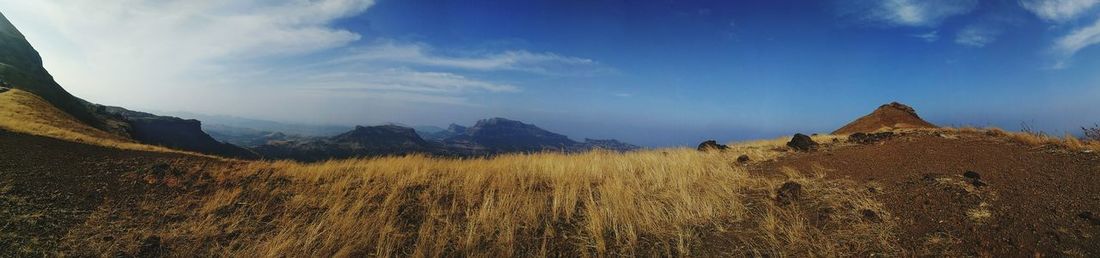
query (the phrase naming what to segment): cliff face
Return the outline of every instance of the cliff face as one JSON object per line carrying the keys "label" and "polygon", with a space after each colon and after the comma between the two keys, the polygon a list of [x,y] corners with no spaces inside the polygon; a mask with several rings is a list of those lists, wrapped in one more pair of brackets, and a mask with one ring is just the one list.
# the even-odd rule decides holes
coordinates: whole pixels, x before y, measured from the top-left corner
{"label": "cliff face", "polygon": [[105,112],[121,118],[130,125],[128,133],[136,141],[148,144],[163,146],[171,148],[229,157],[249,159],[259,158],[256,154],[249,150],[215,140],[201,129],[201,123],[197,120],[155,115],[147,113],[132,111],[117,107],[104,107]]}
{"label": "cliff face", "polygon": [[43,66],[42,59],[39,54],[13,24],[0,12],[0,81],[4,86],[23,90],[35,94],[59,109],[71,115],[86,124],[102,130],[121,135],[125,134],[125,124],[109,116],[97,112],[95,106],[70,94],[58,84]]}
{"label": "cliff face", "polygon": [[147,144],[156,145],[177,149],[237,158],[257,158],[253,152],[233,145],[216,141],[200,129],[200,122],[196,120],[186,120],[174,117],[160,116],[127,110],[123,108],[105,106],[89,103],[70,94],[58,84],[42,65],[42,60],[39,54],[24,37],[4,16],[0,13],[0,86],[20,89],[36,95],[85,124],[107,132]]}

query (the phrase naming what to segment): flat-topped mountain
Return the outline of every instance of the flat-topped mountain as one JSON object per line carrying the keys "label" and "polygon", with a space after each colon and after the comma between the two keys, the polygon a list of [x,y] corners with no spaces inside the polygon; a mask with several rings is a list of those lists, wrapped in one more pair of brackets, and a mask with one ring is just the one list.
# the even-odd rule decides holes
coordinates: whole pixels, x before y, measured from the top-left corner
{"label": "flat-topped mountain", "polygon": [[156,115],[143,112],[133,111],[118,107],[106,107],[102,108],[106,113],[114,115],[129,124],[128,133],[135,141],[172,148],[228,157],[251,159],[258,158],[257,154],[249,150],[227,143],[217,141],[201,129],[201,122],[198,120]]}
{"label": "flat-topped mountain", "polygon": [[419,152],[425,151],[430,148],[429,143],[421,138],[412,128],[393,125],[383,125],[379,126],[357,126],[351,131],[332,137],[331,140],[336,143],[348,145],[353,148],[368,149],[373,151],[390,153]]}
{"label": "flat-topped mountain", "polygon": [[937,126],[921,119],[913,108],[897,102],[893,102],[881,106],[869,114],[859,118],[836,130],[832,134],[842,135],[860,132],[867,133],[883,130],[923,128],[938,128]]}

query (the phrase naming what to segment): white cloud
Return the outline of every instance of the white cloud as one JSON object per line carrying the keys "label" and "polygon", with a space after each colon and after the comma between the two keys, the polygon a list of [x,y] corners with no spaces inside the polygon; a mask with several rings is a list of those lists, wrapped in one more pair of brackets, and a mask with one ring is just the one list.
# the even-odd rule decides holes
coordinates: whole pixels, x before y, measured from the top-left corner
{"label": "white cloud", "polygon": [[552,53],[534,53],[523,50],[513,50],[487,54],[460,56],[450,56],[433,53],[430,47],[420,44],[399,44],[391,41],[378,43],[367,47],[355,50],[350,54],[335,61],[340,62],[383,62],[437,67],[487,71],[511,70],[551,74],[562,73],[569,73],[575,69],[590,70],[598,65],[595,61],[583,58],[562,56]]}
{"label": "white cloud", "polygon": [[1068,60],[1074,56],[1079,51],[1083,49],[1100,43],[1100,19],[1099,19],[1091,25],[1079,28],[1072,32],[1055,40],[1053,48],[1059,59],[1054,68],[1063,68],[1067,66]]}
{"label": "white cloud", "polygon": [[311,88],[342,91],[352,90],[357,91],[395,91],[429,93],[457,93],[473,91],[504,92],[513,92],[520,91],[517,87],[505,84],[497,84],[468,78],[462,75],[442,72],[424,72],[403,68],[385,69],[380,71],[327,73],[315,75],[307,75],[305,79],[312,82]]}
{"label": "white cloud", "polygon": [[359,34],[330,26],[333,21],[363,12],[373,4],[373,0],[330,0],[308,1],[303,0],[187,1],[38,1],[0,0],[0,7],[42,55],[46,66],[62,85],[79,96],[109,104],[132,104],[133,96],[170,97],[172,93],[214,84],[222,75],[252,73],[266,69],[259,60],[289,57],[343,47],[361,38]]}
{"label": "white cloud", "polygon": [[305,107],[293,104],[308,91],[314,109],[325,109],[329,112],[358,112],[323,102],[325,95],[335,98],[358,96],[384,100],[388,103],[410,102],[468,105],[467,100],[474,94],[520,92],[519,86],[494,81],[491,72],[516,71],[553,74],[598,67],[598,63],[592,60],[549,53],[536,53],[524,50],[498,51],[488,50],[475,55],[441,55],[425,44],[406,44],[390,41],[362,46],[360,33],[333,26],[339,19],[360,15],[373,5],[374,0],[326,0],[148,1],[130,0],[108,1],[58,0],[48,1],[0,0],[0,9],[15,24],[42,55],[46,67],[64,87],[75,95],[94,102],[141,109],[228,112],[239,109],[259,110],[275,113],[290,113]]}
{"label": "white cloud", "polygon": [[966,46],[981,48],[996,41],[998,36],[1001,34],[1001,30],[990,26],[973,25],[962,28],[956,35],[955,43]]}
{"label": "white cloud", "polygon": [[1045,20],[1052,22],[1064,22],[1076,19],[1100,3],[1100,0],[1019,0],[1019,5],[1033,13],[1037,16]]}
{"label": "white cloud", "polygon": [[851,0],[837,0],[837,6],[841,16],[849,16],[859,20],[881,26],[897,26],[930,27],[937,26],[944,20],[950,17],[971,12],[978,4],[978,0],[893,0],[873,1]]}
{"label": "white cloud", "polygon": [[927,33],[910,35],[912,37],[920,39],[927,42],[934,42],[938,40],[939,38],[938,31],[931,31]]}

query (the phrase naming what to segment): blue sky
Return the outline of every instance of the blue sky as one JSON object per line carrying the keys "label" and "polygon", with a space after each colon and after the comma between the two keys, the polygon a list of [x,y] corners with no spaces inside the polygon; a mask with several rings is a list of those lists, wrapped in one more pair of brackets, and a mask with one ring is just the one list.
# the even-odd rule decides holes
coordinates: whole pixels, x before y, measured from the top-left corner
{"label": "blue sky", "polygon": [[121,1],[107,5],[82,1],[0,1],[0,8],[43,54],[47,68],[73,93],[94,102],[155,111],[184,111],[308,123],[373,124],[391,122],[445,126],[450,123],[470,124],[481,118],[500,116],[530,122],[575,138],[614,138],[649,146],[691,145],[707,138],[725,141],[786,135],[798,132],[828,132],[890,100],[913,105],[924,118],[936,124],[991,126],[1015,129],[1023,122],[1052,133],[1076,132],[1080,126],[1100,123],[1100,37],[1100,0],[1010,1],[980,0],[676,1],[367,1],[345,0],[299,1],[239,1],[229,4],[212,1]]}

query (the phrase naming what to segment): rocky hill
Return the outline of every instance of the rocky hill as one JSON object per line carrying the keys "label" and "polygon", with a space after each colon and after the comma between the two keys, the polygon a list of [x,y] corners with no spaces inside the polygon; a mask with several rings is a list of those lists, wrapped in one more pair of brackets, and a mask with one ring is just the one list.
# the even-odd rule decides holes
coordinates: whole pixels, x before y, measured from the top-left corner
{"label": "rocky hill", "polygon": [[914,109],[906,105],[897,102],[893,102],[881,106],[869,114],[859,118],[836,130],[831,134],[842,135],[852,134],[860,132],[867,133],[883,130],[925,128],[938,128],[937,126],[926,121],[919,117]]}
{"label": "rocky hill", "polygon": [[133,111],[118,107],[105,107],[101,109],[107,113],[114,115],[129,124],[128,133],[132,139],[142,143],[167,147],[175,149],[186,150],[228,157],[254,159],[260,157],[252,151],[227,143],[217,141],[201,129],[201,122],[197,120],[157,115],[141,112]]}
{"label": "rocky hill", "polygon": [[491,118],[478,121],[474,126],[467,128],[462,132],[447,138],[442,141],[448,145],[460,148],[467,148],[472,151],[483,150],[491,152],[528,152],[562,150],[571,150],[579,144],[563,135],[551,132],[530,124],[503,118]]}
{"label": "rocky hill", "polygon": [[75,97],[62,88],[44,68],[39,54],[24,37],[4,16],[0,13],[0,81],[3,86],[22,90],[35,95],[84,124],[105,132],[146,144],[163,146],[177,149],[238,158],[256,158],[255,154],[245,149],[217,141],[201,130],[199,120],[186,120],[174,117],[159,116],[147,113],[131,111],[123,108],[94,104]]}
{"label": "rocky hill", "polygon": [[42,58],[21,33],[4,15],[0,12],[0,80],[5,86],[26,91],[36,95],[82,122],[93,127],[116,134],[125,135],[126,124],[98,111],[95,106],[72,95],[60,86],[43,66]]}

